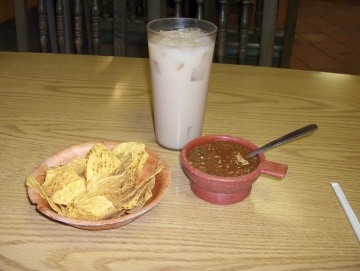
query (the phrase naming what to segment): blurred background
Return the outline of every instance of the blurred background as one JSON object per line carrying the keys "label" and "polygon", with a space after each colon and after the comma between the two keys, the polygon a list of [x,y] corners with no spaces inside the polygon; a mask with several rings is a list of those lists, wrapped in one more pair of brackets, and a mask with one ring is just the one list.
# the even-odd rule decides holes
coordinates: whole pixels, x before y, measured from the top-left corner
{"label": "blurred background", "polygon": [[[358,75],[360,74],[360,0],[300,0],[294,40],[290,65],[291,69],[309,70]],[[0,0],[0,51],[17,51],[16,34],[16,30],[14,16],[14,0]],[[28,14],[28,24],[30,40],[30,52],[40,52],[38,17],[38,0],[27,0]],[[229,9],[229,22],[238,20],[237,16],[237,10],[233,9]],[[136,53],[130,56],[140,57],[146,57],[146,54]],[[169,9],[172,8],[170,4]]]}

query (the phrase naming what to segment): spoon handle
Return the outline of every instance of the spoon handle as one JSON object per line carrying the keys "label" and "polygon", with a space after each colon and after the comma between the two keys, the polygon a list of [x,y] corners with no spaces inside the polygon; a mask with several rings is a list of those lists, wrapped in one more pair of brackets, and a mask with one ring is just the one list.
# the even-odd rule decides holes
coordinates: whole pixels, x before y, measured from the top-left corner
{"label": "spoon handle", "polygon": [[313,132],[317,130],[318,126],[315,124],[311,124],[294,131],[287,134],[267,144],[248,154],[247,157],[252,157],[256,155],[269,149],[284,143],[288,141],[296,138]]}

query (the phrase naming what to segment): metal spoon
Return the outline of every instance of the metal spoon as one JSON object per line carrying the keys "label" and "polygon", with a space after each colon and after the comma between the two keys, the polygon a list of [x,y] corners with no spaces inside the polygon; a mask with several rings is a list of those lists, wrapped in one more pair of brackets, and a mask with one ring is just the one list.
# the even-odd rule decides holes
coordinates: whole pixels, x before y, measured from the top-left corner
{"label": "metal spoon", "polygon": [[284,143],[288,141],[296,138],[313,132],[317,130],[318,126],[315,124],[311,124],[306,126],[287,134],[263,146],[254,151],[253,151],[246,156],[248,158],[252,157],[269,149]]}

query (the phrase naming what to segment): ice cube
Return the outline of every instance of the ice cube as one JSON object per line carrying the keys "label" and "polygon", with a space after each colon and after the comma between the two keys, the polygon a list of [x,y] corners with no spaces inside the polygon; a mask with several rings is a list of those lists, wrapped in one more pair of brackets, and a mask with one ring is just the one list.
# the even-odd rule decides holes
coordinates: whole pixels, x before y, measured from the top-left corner
{"label": "ice cube", "polygon": [[194,68],[191,77],[191,81],[199,81],[203,80],[206,70],[207,65],[206,63],[207,57],[206,59],[207,53],[205,53],[202,58],[201,62],[199,66]]}
{"label": "ice cube", "polygon": [[165,57],[168,54],[165,51],[158,47],[156,49],[155,47],[155,51],[154,49],[152,53],[152,58],[158,60]]}
{"label": "ice cube", "polygon": [[180,71],[185,65],[185,63],[182,63],[178,65],[176,69],[178,71]]}
{"label": "ice cube", "polygon": [[194,68],[192,72],[191,79],[191,81],[199,81],[203,80],[205,74],[206,68],[205,66],[200,66],[202,65],[199,66]]}
{"label": "ice cube", "polygon": [[208,64],[206,62],[210,61],[209,60],[208,56],[207,58],[208,52],[205,52],[201,61],[200,67],[201,66],[205,66]]}
{"label": "ice cube", "polygon": [[159,67],[159,65],[157,61],[154,60],[150,63],[152,63],[152,67],[151,70],[154,71],[159,72],[157,73],[161,74]]}

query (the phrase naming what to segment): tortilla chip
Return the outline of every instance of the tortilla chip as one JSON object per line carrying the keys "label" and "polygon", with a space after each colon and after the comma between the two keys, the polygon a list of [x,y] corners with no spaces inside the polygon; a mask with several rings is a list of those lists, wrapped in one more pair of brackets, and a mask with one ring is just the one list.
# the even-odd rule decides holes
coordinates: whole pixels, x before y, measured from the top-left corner
{"label": "tortilla chip", "polygon": [[145,145],[141,143],[133,142],[127,142],[119,144],[112,149],[111,152],[119,158],[123,158],[129,156],[127,155],[131,154],[131,161],[128,166],[124,167],[123,173],[125,172],[126,175],[130,182],[132,182],[138,178],[142,170],[145,163],[149,156],[145,149]]}
{"label": "tortilla chip", "polygon": [[123,160],[125,156],[129,153],[132,153],[145,152],[145,145],[141,143],[135,142],[125,142],[117,145],[110,151],[120,159]]}
{"label": "tortilla chip", "polygon": [[86,199],[80,203],[75,206],[70,205],[69,212],[68,210],[67,217],[85,220],[100,220],[109,218],[113,216],[119,212],[115,208],[111,201],[102,196],[97,196]]}
{"label": "tortilla chip", "polygon": [[[154,186],[155,182],[155,178],[151,178],[150,180],[142,185],[138,186],[136,190],[123,200],[121,208],[125,210],[130,210],[139,205],[140,207],[141,203],[144,205],[148,198],[152,196],[151,190]],[[145,196],[148,191],[150,191],[150,195],[145,201]]]}
{"label": "tortilla chip", "polygon": [[52,209],[59,214],[65,216],[65,214],[61,208],[56,204],[52,202],[44,191],[42,187],[38,181],[37,181],[33,175],[30,175],[27,179],[25,184],[33,189],[45,199],[49,204]]}
{"label": "tortilla chip", "polygon": [[48,168],[45,177],[45,181],[42,186],[45,193],[50,197],[57,191],[62,189],[68,184],[81,178],[80,175],[83,175],[85,171],[86,159],[78,158],[67,164],[57,168]]}
{"label": "tortilla chip", "polygon": [[116,208],[122,208],[128,210],[132,209],[136,204],[141,194],[148,189],[152,190],[154,186],[155,182],[155,176],[164,168],[161,164],[152,175],[142,182],[135,187],[131,189],[132,190],[125,194],[127,195],[117,195],[117,197],[112,200],[113,203]]}
{"label": "tortilla chip", "polygon": [[86,179],[82,178],[80,179],[72,182],[68,184],[60,190],[56,191],[51,197],[50,200],[55,203],[61,205],[67,205],[71,203],[74,198],[81,194],[86,192],[86,185],[85,180]]}
{"label": "tortilla chip", "polygon": [[141,209],[145,204],[152,196],[152,192],[151,189],[147,189],[143,195],[140,195],[140,196],[136,204],[132,209],[126,210],[126,213],[133,213]]}
{"label": "tortilla chip", "polygon": [[87,156],[86,174],[87,184],[89,190],[95,183],[104,178],[114,175],[114,174],[121,164],[121,162],[114,154],[107,150],[105,146],[99,143],[92,148]]}

